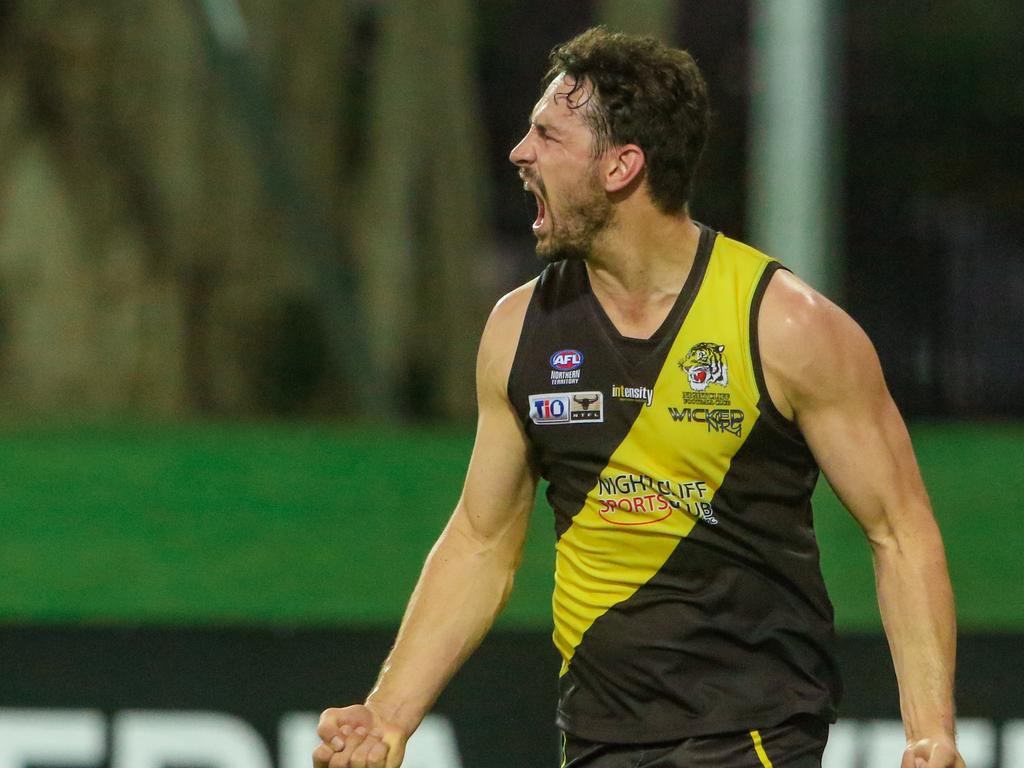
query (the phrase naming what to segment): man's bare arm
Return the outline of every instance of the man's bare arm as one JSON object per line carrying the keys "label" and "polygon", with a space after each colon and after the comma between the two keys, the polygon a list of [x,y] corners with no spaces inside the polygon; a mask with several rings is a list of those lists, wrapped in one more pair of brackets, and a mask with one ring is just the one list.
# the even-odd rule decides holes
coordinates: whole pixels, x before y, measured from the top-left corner
{"label": "man's bare arm", "polygon": [[782,413],[795,420],[832,487],[865,532],[872,550],[879,604],[899,684],[901,711],[908,740],[902,768],[952,768],[964,765],[954,746],[953,688],[956,633],[952,591],[941,537],[923,484],[906,427],[886,387],[876,353],[866,335],[848,315],[788,273],[778,271],[766,291],[759,320],[759,336],[766,381],[772,399]]}
{"label": "man's bare arm", "polygon": [[364,706],[326,710],[317,731],[324,743],[314,754],[314,768],[357,766],[392,768],[400,764],[406,742],[452,676],[478,645],[507,601],[520,560],[535,496],[537,478],[529,463],[527,442],[520,422],[506,396],[508,376],[532,287],[532,283],[505,297],[494,309],[482,336],[477,364],[478,418],[477,434],[463,492],[447,525],[429,555],[406,610],[397,639]]}

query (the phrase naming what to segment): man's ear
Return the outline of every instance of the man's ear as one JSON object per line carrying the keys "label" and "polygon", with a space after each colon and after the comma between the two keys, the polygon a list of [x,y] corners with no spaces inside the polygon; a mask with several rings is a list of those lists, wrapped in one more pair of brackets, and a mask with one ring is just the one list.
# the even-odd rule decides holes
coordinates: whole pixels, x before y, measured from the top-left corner
{"label": "man's ear", "polygon": [[641,173],[645,165],[645,156],[642,149],[634,144],[627,144],[620,147],[614,147],[606,154],[604,180],[605,187],[608,192],[617,192],[629,186]]}

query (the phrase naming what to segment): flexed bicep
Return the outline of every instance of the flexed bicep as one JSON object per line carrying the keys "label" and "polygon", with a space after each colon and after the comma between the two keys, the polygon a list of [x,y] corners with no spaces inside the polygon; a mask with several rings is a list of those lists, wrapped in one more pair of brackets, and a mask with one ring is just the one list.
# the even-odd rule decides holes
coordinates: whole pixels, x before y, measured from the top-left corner
{"label": "flexed bicep", "polygon": [[769,389],[782,411],[792,417],[833,489],[871,539],[884,535],[897,516],[913,515],[927,500],[906,427],[886,386],[878,357],[867,335],[845,312],[789,274],[779,272],[766,293],[759,324],[763,364]]}

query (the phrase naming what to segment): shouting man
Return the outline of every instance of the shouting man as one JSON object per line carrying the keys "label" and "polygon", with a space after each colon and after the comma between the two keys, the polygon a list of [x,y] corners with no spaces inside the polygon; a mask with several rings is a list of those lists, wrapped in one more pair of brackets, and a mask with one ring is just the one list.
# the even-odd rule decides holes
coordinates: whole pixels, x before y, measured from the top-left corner
{"label": "shouting man", "polygon": [[497,303],[483,333],[478,360],[478,432],[461,500],[426,563],[395,644],[366,703],[323,712],[315,768],[398,768],[408,739],[446,684],[487,632],[511,591],[539,476],[546,479],[557,535],[553,638],[562,658],[557,714],[565,768],[809,768],[818,766],[842,691],[834,655],[833,611],[822,580],[810,502],[820,469],[867,536],[874,558],[879,604],[896,671],[908,743],[901,768],[963,768],[954,741],[953,702],[955,620],[944,552],[905,426],[887,390],[872,343],[847,315],[772,259],[689,218],[691,180],[709,130],[705,81],[689,54],[653,41],[592,28],[557,49],[526,134],[509,155],[538,208],[533,228],[544,271]]}

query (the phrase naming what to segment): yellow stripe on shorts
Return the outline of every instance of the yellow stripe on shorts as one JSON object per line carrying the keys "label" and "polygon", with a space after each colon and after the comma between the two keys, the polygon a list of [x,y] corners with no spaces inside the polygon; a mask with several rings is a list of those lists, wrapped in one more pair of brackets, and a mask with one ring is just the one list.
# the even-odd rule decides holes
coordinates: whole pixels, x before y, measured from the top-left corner
{"label": "yellow stripe on shorts", "polygon": [[758,730],[751,730],[750,735],[754,745],[755,751],[761,763],[764,768],[773,768],[772,763],[768,757],[763,747],[761,736]]}

